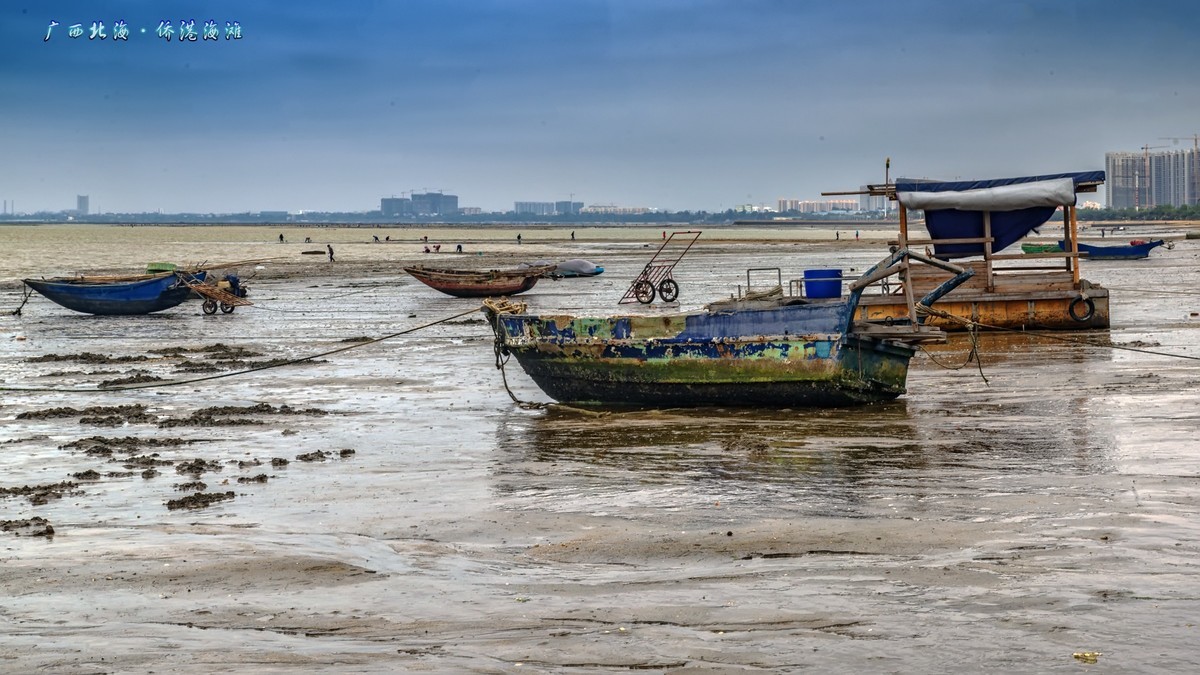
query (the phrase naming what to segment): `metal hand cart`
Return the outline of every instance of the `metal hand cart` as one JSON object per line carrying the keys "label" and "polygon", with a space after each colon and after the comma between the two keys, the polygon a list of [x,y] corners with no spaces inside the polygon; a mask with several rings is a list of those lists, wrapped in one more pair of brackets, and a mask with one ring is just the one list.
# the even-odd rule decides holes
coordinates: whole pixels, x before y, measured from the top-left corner
{"label": "metal hand cart", "polygon": [[632,283],[618,304],[626,304],[635,301],[645,304],[653,303],[656,293],[665,302],[673,302],[678,298],[679,287],[672,277],[673,269],[692,246],[702,231],[678,231],[670,233],[669,237],[665,238],[661,246],[639,275]]}

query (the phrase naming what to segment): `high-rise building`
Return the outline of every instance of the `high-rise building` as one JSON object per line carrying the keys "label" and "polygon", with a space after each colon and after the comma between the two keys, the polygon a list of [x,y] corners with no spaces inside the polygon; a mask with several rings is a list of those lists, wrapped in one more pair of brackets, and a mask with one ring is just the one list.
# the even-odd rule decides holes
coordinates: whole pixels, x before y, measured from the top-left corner
{"label": "high-rise building", "polygon": [[1118,209],[1127,208],[1146,209],[1161,205],[1178,206],[1200,204],[1200,149],[1193,148],[1189,150],[1128,152],[1110,152],[1105,154],[1106,184],[1106,207]]}
{"label": "high-rise building", "polygon": [[579,214],[584,205],[583,202],[565,201],[556,201],[554,204],[554,210],[556,215],[574,215]]}
{"label": "high-rise building", "polygon": [[412,215],[413,211],[412,204],[412,199],[391,197],[391,198],[381,198],[381,212],[384,217],[395,217]]}
{"label": "high-rise building", "polygon": [[76,211],[78,215],[89,215],[89,196],[85,195],[77,195],[77,204]]}
{"label": "high-rise building", "polygon": [[554,202],[514,202],[514,213],[542,216],[549,216],[556,214],[556,207]]}
{"label": "high-rise building", "polygon": [[432,215],[441,216],[458,215],[458,196],[440,193],[414,193],[411,200],[413,213],[417,215]]}

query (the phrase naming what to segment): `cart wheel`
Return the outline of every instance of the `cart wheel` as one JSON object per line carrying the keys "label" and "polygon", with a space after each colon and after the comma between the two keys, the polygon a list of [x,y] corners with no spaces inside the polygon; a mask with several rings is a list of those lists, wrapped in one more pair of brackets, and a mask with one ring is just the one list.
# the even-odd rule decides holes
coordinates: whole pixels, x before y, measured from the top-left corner
{"label": "cart wheel", "polygon": [[635,282],[633,290],[636,298],[641,304],[649,304],[654,300],[655,292],[653,284],[647,280],[640,280]]}
{"label": "cart wheel", "polygon": [[216,313],[217,309],[217,301],[210,299],[206,299],[202,305],[202,309],[204,314],[211,315]]}
{"label": "cart wheel", "polygon": [[677,300],[679,288],[677,283],[668,278],[660,282],[657,289],[660,297],[664,302],[672,302]]}
{"label": "cart wheel", "polygon": [[235,307],[234,305],[230,305],[222,302],[220,305],[220,309],[222,313],[227,314],[234,312]]}

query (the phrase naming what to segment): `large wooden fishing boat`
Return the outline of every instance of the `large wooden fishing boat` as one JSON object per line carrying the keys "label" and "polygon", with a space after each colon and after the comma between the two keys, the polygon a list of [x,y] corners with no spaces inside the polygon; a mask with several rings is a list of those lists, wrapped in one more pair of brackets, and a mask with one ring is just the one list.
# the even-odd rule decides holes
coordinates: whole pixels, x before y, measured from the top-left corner
{"label": "large wooden fishing boat", "polygon": [[45,279],[23,279],[25,285],[59,305],[78,312],[99,315],[142,315],[169,309],[182,303],[189,298],[192,292],[189,282],[204,281],[205,271],[191,272],[174,272],[126,277],[61,277]]}
{"label": "large wooden fishing boat", "polygon": [[[900,220],[899,235],[894,244],[900,247],[931,247],[934,257],[953,261],[976,272],[975,276],[942,299],[938,309],[945,314],[928,318],[929,324],[958,331],[974,325],[982,328],[1071,330],[1109,327],[1109,291],[1081,277],[1076,214],[1076,193],[1093,192],[1104,182],[1104,171],[1093,171],[985,180],[945,182],[901,180],[868,186],[866,193],[897,201]],[[864,295],[857,308],[859,320],[887,323],[913,316],[905,298],[923,293],[945,281],[948,273],[933,267],[915,265],[886,294]],[[1049,221],[1060,208],[1063,215],[1063,244],[1059,252],[1003,253],[1006,249]],[[909,228],[909,211],[923,211],[928,238],[912,235]]]}
{"label": "large wooden fishing boat", "polygon": [[555,266],[551,264],[524,268],[504,270],[462,270],[442,268],[432,268],[421,265],[405,267],[404,271],[428,286],[446,294],[458,297],[485,297],[510,296],[525,292],[533,288],[539,279],[552,273]]}
{"label": "large wooden fishing boat", "polygon": [[[854,321],[854,315],[864,288],[908,267],[909,251],[896,251],[853,283],[847,296],[813,299],[780,295],[715,303],[702,311],[664,315],[591,317],[528,315],[522,305],[485,303],[485,311],[494,330],[499,366],[511,355],[548,396],[563,402],[648,406],[838,406],[886,401],[905,393],[909,361],[920,343],[945,340],[943,331],[923,325],[921,319],[888,327]],[[926,307],[974,273],[939,261],[927,260],[955,276],[920,300]]]}

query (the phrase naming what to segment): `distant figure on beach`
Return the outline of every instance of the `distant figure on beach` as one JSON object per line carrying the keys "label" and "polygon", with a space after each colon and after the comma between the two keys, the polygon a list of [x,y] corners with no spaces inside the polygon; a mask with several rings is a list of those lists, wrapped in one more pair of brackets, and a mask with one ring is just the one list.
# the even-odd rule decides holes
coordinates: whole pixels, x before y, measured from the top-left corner
{"label": "distant figure on beach", "polygon": [[440,244],[434,244],[433,247],[433,251],[436,253],[440,253]]}
{"label": "distant figure on beach", "polygon": [[666,233],[664,230],[662,233],[662,237],[665,241],[666,237]]}
{"label": "distant figure on beach", "polygon": [[423,236],[422,239],[424,243],[426,243],[428,242],[428,238],[427,236]]}
{"label": "distant figure on beach", "polygon": [[571,240],[574,241],[575,239],[575,233],[576,232],[572,231],[570,237],[571,235]]}
{"label": "distant figure on beach", "polygon": [[840,231],[835,231],[835,240],[840,240]]}
{"label": "distant figure on beach", "polygon": [[334,255],[334,251],[331,245],[327,244],[328,258],[329,261],[332,262],[335,260]]}
{"label": "distant figure on beach", "polygon": [[390,242],[390,236],[385,236],[385,240],[386,242]]}
{"label": "distant figure on beach", "polygon": [[1100,231],[1102,238],[1105,238],[1105,230],[1104,228],[1100,228]]}
{"label": "distant figure on beach", "polygon": [[423,252],[427,254],[431,252],[429,246],[424,246],[424,248]]}
{"label": "distant figure on beach", "polygon": [[855,234],[856,241],[859,241],[860,235],[859,231],[857,230],[856,229]]}
{"label": "distant figure on beach", "polygon": [[379,243],[380,241],[379,237],[377,235],[373,235],[373,239],[375,243]]}
{"label": "distant figure on beach", "polygon": [[284,234],[282,233],[280,233],[279,237],[279,241],[280,243],[284,243],[285,241]]}
{"label": "distant figure on beach", "polygon": [[518,233],[517,237],[517,241],[518,245],[520,245],[522,241],[522,237],[520,233]]}
{"label": "distant figure on beach", "polygon": [[463,248],[462,244],[458,244],[456,247],[456,253],[461,253],[463,252]]}
{"label": "distant figure on beach", "polygon": [[307,243],[311,243],[311,237],[305,237],[304,242]]}

